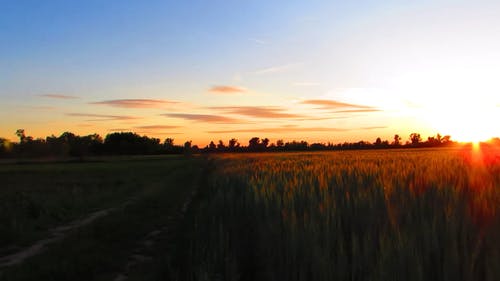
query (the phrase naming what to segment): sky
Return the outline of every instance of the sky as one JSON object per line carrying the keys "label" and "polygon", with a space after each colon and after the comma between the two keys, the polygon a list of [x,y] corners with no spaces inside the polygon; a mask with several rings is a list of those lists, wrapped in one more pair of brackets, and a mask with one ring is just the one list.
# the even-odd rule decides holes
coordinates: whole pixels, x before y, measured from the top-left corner
{"label": "sky", "polygon": [[82,135],[97,133],[103,136],[112,132],[129,131],[161,139],[172,138],[177,145],[191,139],[194,144],[205,145],[211,141],[238,139],[244,146],[251,137],[316,142],[373,141],[378,137],[390,140],[398,133],[406,141],[410,133],[418,132],[425,138],[439,133],[460,141],[475,141],[500,136],[500,1],[380,1],[236,1],[134,1],[0,0],[0,137],[16,140],[15,131],[22,128],[33,137],[57,136],[66,131]]}

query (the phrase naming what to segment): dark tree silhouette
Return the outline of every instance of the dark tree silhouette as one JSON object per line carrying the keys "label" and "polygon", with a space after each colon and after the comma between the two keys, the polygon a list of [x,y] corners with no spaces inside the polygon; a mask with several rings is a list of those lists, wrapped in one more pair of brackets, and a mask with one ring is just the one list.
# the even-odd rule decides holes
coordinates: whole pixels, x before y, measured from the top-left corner
{"label": "dark tree silhouette", "polygon": [[192,141],[190,140],[191,141],[186,141],[184,144],[184,151],[183,151],[185,156],[190,156],[192,153]]}
{"label": "dark tree silhouette", "polygon": [[211,141],[208,146],[209,151],[212,152],[216,151],[217,146],[216,145],[213,141]]}
{"label": "dark tree silhouette", "polygon": [[107,135],[104,141],[104,148],[106,153],[113,154],[146,154],[144,155],[159,153],[161,150],[160,140],[155,138],[149,138],[145,136],[140,136],[134,133],[130,132],[122,132],[118,133],[113,133]]}
{"label": "dark tree silhouette", "polygon": [[412,145],[417,146],[421,141],[421,135],[418,133],[414,133],[410,134],[410,141]]}
{"label": "dark tree silhouette", "polygon": [[0,156],[7,156],[9,153],[11,149],[11,144],[8,140],[4,138],[0,138]]}
{"label": "dark tree silhouette", "polygon": [[230,139],[228,143],[228,147],[230,151],[235,151],[235,149],[240,147],[240,144],[239,144],[237,139],[233,138],[231,139]]}
{"label": "dark tree silhouette", "polygon": [[166,138],[164,141],[164,146],[167,147],[173,147],[174,145],[174,139],[172,138]]}
{"label": "dark tree silhouette", "polygon": [[260,137],[254,137],[249,140],[248,150],[251,151],[259,151],[261,147]]}
{"label": "dark tree silhouette", "polygon": [[394,136],[394,140],[392,144],[395,146],[397,146],[401,145],[401,137],[397,134],[395,135]]}
{"label": "dark tree silhouette", "polygon": [[20,139],[20,143],[21,143],[25,142],[26,138],[25,131],[24,129],[17,129],[15,133],[19,138]]}
{"label": "dark tree silhouette", "polygon": [[276,145],[279,149],[280,148],[284,146],[284,141],[281,139],[280,139],[276,141]]}
{"label": "dark tree silhouette", "polygon": [[420,133],[412,133],[406,145],[401,146],[399,134],[394,135],[394,142],[384,141],[379,137],[372,143],[366,141],[348,142],[334,144],[314,143],[310,145],[305,141],[293,141],[284,143],[282,139],[277,140],[275,145],[267,138],[254,137],[250,139],[247,146],[241,146],[235,138],[230,139],[227,146],[220,139],[216,145],[212,140],[205,148],[200,149],[190,141],[186,142],[183,146],[175,146],[173,138],[167,138],[161,145],[159,139],[141,136],[131,132],[109,133],[104,140],[98,134],[79,136],[69,132],[64,132],[58,137],[52,135],[44,139],[27,136],[24,129],[18,129],[15,134],[19,137],[19,143],[11,143],[0,137],[0,157],[7,157],[82,157],[88,155],[116,155],[139,154],[179,154],[184,153],[188,155],[201,152],[251,152],[274,151],[309,151],[359,149],[374,149],[424,147],[435,147],[448,146],[456,144],[449,135],[443,136],[439,134],[435,136],[430,136],[423,142]]}
{"label": "dark tree silhouette", "polygon": [[270,141],[268,138],[263,138],[265,139],[262,139],[261,145],[264,150],[268,145]]}
{"label": "dark tree silhouette", "polygon": [[226,150],[226,148],[227,148],[222,140],[219,140],[217,146],[217,150],[222,152]]}

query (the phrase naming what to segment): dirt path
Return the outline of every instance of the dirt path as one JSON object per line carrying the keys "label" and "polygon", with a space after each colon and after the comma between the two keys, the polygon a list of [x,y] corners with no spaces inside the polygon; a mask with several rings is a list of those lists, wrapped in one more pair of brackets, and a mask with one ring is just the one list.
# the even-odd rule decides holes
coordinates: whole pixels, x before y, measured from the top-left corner
{"label": "dirt path", "polygon": [[184,217],[186,212],[190,206],[197,192],[196,187],[191,193],[183,204],[180,210],[173,216],[168,217],[168,221],[165,225],[160,228],[154,230],[149,233],[142,239],[138,242],[136,248],[132,252],[132,254],[128,257],[127,262],[122,271],[117,274],[113,281],[123,281],[127,280],[130,272],[133,267],[146,262],[152,261],[153,257],[149,254],[148,255],[148,250],[152,248],[156,244],[160,238],[168,233],[171,227],[177,221],[181,221]]}
{"label": "dirt path", "polygon": [[132,198],[121,204],[120,206],[96,211],[89,214],[85,217],[71,222],[67,224],[49,230],[49,237],[41,240],[37,241],[29,247],[23,248],[12,254],[6,256],[0,257],[0,268],[3,267],[16,265],[21,263],[28,258],[39,254],[43,252],[49,244],[52,244],[63,239],[71,232],[87,225],[102,217],[109,215],[110,213],[123,208],[133,203],[138,199]]}

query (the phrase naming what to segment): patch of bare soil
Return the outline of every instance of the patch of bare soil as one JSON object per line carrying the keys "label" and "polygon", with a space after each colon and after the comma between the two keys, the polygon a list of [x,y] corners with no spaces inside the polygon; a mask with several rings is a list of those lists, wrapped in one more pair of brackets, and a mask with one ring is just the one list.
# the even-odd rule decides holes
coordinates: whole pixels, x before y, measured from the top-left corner
{"label": "patch of bare soil", "polygon": [[193,199],[196,194],[196,189],[188,197],[177,214],[173,216],[168,217],[168,220],[165,225],[148,233],[145,237],[138,242],[136,248],[132,252],[132,254],[128,257],[126,265],[123,267],[122,271],[117,274],[113,281],[124,281],[128,279],[128,276],[132,268],[140,264],[153,261],[153,257],[149,254],[150,251],[161,238],[163,236],[167,235],[169,231],[172,227],[175,222],[183,219]]}
{"label": "patch of bare soil", "polygon": [[89,214],[83,218],[71,222],[65,225],[59,226],[49,230],[49,237],[35,242],[35,243],[28,247],[19,249],[15,253],[0,257],[0,267],[12,266],[15,265],[20,264],[28,258],[39,254],[45,250],[47,246],[63,239],[71,232],[87,225],[102,217],[109,215],[113,211],[123,208],[133,203],[137,199],[133,198],[120,205],[121,206],[96,211]]}

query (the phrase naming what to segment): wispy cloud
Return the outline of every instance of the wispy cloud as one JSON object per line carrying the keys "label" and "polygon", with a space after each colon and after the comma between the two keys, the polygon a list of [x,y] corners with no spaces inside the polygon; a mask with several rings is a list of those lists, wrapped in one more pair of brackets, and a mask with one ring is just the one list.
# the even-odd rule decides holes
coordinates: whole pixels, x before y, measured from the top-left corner
{"label": "wispy cloud", "polygon": [[162,116],[174,118],[178,118],[187,120],[200,122],[217,123],[241,123],[241,120],[236,119],[218,115],[200,114],[175,113],[170,113],[166,114],[162,114]]}
{"label": "wispy cloud", "polygon": [[[352,116],[346,115],[341,116],[337,115],[334,115],[336,116],[322,114],[322,117],[315,117],[311,116],[302,118],[294,119],[296,121],[319,121],[326,120],[343,119],[352,118]],[[334,112],[332,113],[336,113],[338,112]]]}
{"label": "wispy cloud", "polygon": [[133,127],[137,129],[154,130],[162,130],[175,129],[179,128],[179,126],[165,125],[149,125],[145,126],[139,126]]}
{"label": "wispy cloud", "polygon": [[148,99],[118,99],[114,100],[108,100],[97,102],[89,103],[95,105],[105,105],[114,107],[127,108],[161,108],[170,105],[178,104],[180,102],[166,100]]}
{"label": "wispy cloud", "polygon": [[57,107],[49,106],[27,106],[24,108],[28,108],[34,110],[50,110],[52,111],[57,109]]}
{"label": "wispy cloud", "polygon": [[209,91],[213,93],[223,94],[227,94],[238,93],[246,92],[246,89],[240,87],[223,85],[217,85],[210,88]]}
{"label": "wispy cloud", "polygon": [[70,95],[56,94],[42,94],[44,95],[39,95],[39,96],[47,98],[58,99],[77,99],[80,97]]}
{"label": "wispy cloud", "polygon": [[241,133],[274,133],[278,134],[289,133],[295,133],[318,132],[343,132],[359,130],[367,130],[384,129],[388,127],[382,126],[365,127],[357,128],[344,128],[322,127],[298,127],[295,125],[285,125],[280,127],[264,128],[235,129],[225,130],[215,130],[207,131],[207,133],[216,134]]}
{"label": "wispy cloud", "polygon": [[92,124],[77,124],[78,127],[94,127],[94,125]]}
{"label": "wispy cloud", "polygon": [[140,134],[149,135],[165,135],[169,136],[174,135],[181,135],[185,133],[179,132],[171,132],[147,131],[137,131],[136,133]]}
{"label": "wispy cloud", "polygon": [[90,119],[85,121],[104,121],[123,120],[131,120],[140,119],[140,117],[131,116],[115,115],[96,114],[78,113],[66,113],[67,116],[76,117],[77,117],[98,118],[96,119]]}
{"label": "wispy cloud", "polygon": [[373,109],[373,107],[364,105],[354,104],[337,101],[333,100],[313,99],[309,100],[304,100],[300,102],[301,104],[314,105],[320,106],[321,109],[333,109],[346,108],[367,109]]}
{"label": "wispy cloud", "polygon": [[337,132],[350,131],[347,129],[340,128],[318,127],[296,127],[282,126],[284,127],[264,128],[241,129],[223,130],[219,130],[207,131],[207,133],[215,134],[238,133],[276,133],[283,134],[281,133],[308,132]]}
{"label": "wispy cloud", "polygon": [[374,112],[378,112],[382,111],[380,109],[372,108],[368,108],[366,109],[357,109],[339,110],[331,112],[333,113],[366,113]]}
{"label": "wispy cloud", "polygon": [[224,106],[220,107],[210,107],[210,109],[222,111],[225,113],[241,115],[258,118],[303,118],[307,116],[292,113],[288,113],[285,108],[279,107],[274,107],[268,106],[270,107],[248,106]]}
{"label": "wispy cloud", "polygon": [[358,129],[363,130],[372,130],[381,129],[385,129],[389,127],[385,126],[372,126],[370,127],[362,127]]}
{"label": "wispy cloud", "polygon": [[282,65],[274,66],[273,66],[261,69],[255,71],[256,74],[263,74],[278,73],[288,71],[298,67],[299,66],[303,64],[301,63],[291,63]]}
{"label": "wispy cloud", "polygon": [[267,43],[266,41],[258,38],[249,38],[248,40],[255,43],[259,45],[266,45]]}
{"label": "wispy cloud", "polygon": [[132,132],[137,134],[150,135],[148,136],[155,135],[177,135],[182,134],[184,133],[174,132],[165,132],[157,131],[156,128],[149,128],[152,130],[142,130],[140,129],[141,127],[135,127],[133,128],[112,128],[107,130],[110,132]]}

